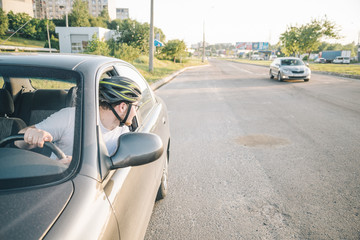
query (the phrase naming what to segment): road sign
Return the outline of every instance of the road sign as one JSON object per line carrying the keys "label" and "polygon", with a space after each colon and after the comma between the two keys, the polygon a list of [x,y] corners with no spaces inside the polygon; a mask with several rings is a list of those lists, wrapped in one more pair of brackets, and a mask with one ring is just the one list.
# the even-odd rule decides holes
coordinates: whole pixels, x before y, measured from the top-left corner
{"label": "road sign", "polygon": [[154,41],[154,46],[156,47],[160,47],[164,46],[164,44],[158,40],[156,38]]}

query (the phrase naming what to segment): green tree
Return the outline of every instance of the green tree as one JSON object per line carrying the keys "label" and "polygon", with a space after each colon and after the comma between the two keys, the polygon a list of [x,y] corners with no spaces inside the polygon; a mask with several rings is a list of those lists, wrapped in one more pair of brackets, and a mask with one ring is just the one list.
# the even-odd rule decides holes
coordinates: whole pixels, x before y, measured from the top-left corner
{"label": "green tree", "polygon": [[108,13],[108,9],[107,7],[103,7],[105,8],[103,9],[98,17],[94,17],[90,16],[89,19],[90,25],[93,27],[99,27],[108,28],[109,22],[110,22],[110,18]]}
{"label": "green tree", "polygon": [[112,20],[110,23],[109,21],[108,28],[114,30],[119,30],[119,26],[121,25],[122,20],[120,19],[114,19],[116,20]]}
{"label": "green tree", "polygon": [[[140,23],[135,20],[129,19],[119,20],[121,19],[117,19],[109,22],[108,27],[110,29],[118,31],[116,42],[119,44],[125,43],[129,46],[140,49],[141,52],[145,54],[149,52],[149,35],[150,27],[148,23]],[[161,29],[154,27],[155,36],[159,35],[159,40],[164,43],[165,40],[165,36]]]}
{"label": "green tree", "polygon": [[97,34],[95,34],[92,36],[92,40],[88,42],[87,49],[86,47],[85,53],[90,54],[98,55],[109,56],[110,51],[108,46],[106,42],[100,40],[97,36]]}
{"label": "green tree", "polygon": [[295,27],[288,27],[285,33],[281,34],[280,38],[281,48],[282,52],[286,55],[289,56],[293,56],[299,54],[300,50],[300,46],[299,41],[300,41],[299,34],[300,36],[299,28]]}
{"label": "green tree", "polygon": [[90,16],[88,8],[88,3],[85,1],[79,0],[75,0],[73,4],[73,7],[71,12],[68,16],[69,24],[69,26],[76,27],[90,27],[91,25],[89,21]]}
{"label": "green tree", "polygon": [[[55,48],[55,49],[59,50],[59,40],[55,37],[52,35],[50,39],[51,44],[51,48]],[[46,40],[44,47],[45,48],[49,48],[48,40],[47,42]]]}
{"label": "green tree", "polygon": [[19,36],[28,37],[34,34],[35,30],[33,26],[30,22],[32,19],[33,18],[29,15],[25,13],[19,13],[15,14],[11,11],[6,15],[8,16],[9,24],[9,30],[14,31],[14,32],[18,30],[19,30],[17,34]]}
{"label": "green tree", "polygon": [[8,19],[7,15],[2,9],[1,7],[0,10],[0,36],[6,35],[5,34],[8,30]]}
{"label": "green tree", "polygon": [[183,40],[179,40],[175,39],[177,40],[171,40],[167,42],[167,43],[162,49],[160,56],[160,58],[167,59],[172,59],[175,63],[177,59],[179,62],[182,58],[187,56],[186,47],[186,45],[184,41]]}
{"label": "green tree", "polygon": [[96,17],[90,16],[89,18],[89,22],[91,27],[98,27],[107,28],[107,26],[108,26],[106,21],[105,21],[100,17]]}
{"label": "green tree", "polygon": [[308,24],[297,27],[289,26],[285,33],[281,34],[280,40],[281,42],[283,52],[287,55],[291,55],[307,53],[310,55],[312,51],[317,51],[321,44],[321,40],[331,38],[337,39],[340,38],[336,24],[328,20],[325,15],[325,17],[319,20],[315,19]]}
{"label": "green tree", "polygon": [[311,24],[304,25],[300,27],[300,52],[303,53],[308,53],[309,58],[311,53],[311,52],[315,51],[319,48],[322,39],[334,38],[336,39],[340,38],[336,25],[330,21],[326,19],[326,16],[324,19],[320,20],[312,20]]}
{"label": "green tree", "polygon": [[106,22],[110,22],[110,20],[111,20],[109,15],[108,8],[106,5],[101,12],[99,17],[105,21]]}
{"label": "green tree", "polygon": [[144,23],[142,24],[134,20],[128,19],[124,19],[126,20],[121,21],[119,27],[119,36],[117,40],[120,43],[125,43],[130,46],[140,49],[140,51],[144,53],[148,53],[149,51],[149,35],[150,27],[148,23]]}

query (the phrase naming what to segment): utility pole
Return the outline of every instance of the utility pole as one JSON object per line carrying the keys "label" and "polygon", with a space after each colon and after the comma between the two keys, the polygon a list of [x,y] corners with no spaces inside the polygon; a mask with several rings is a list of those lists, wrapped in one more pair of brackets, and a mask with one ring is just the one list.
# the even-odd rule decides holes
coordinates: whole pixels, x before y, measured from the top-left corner
{"label": "utility pole", "polygon": [[154,5],[153,1],[155,0],[151,0],[150,18],[150,31],[149,48],[149,72],[153,72],[153,68],[154,52],[154,22],[153,9]]}
{"label": "utility pole", "polygon": [[203,45],[202,58],[202,62],[205,62],[205,22],[204,20],[203,27]]}
{"label": "utility pole", "polygon": [[49,52],[52,53],[51,48],[51,44],[49,30],[49,21],[47,18],[47,33],[49,48]]}
{"label": "utility pole", "polygon": [[51,48],[51,44],[49,30],[49,26],[48,11],[48,7],[46,4],[46,13],[47,27],[47,33],[49,48],[49,52],[52,53]]}
{"label": "utility pole", "polygon": [[66,5],[64,6],[62,5],[58,7],[62,10],[64,10],[65,13],[66,27],[68,27],[68,17],[67,6]]}

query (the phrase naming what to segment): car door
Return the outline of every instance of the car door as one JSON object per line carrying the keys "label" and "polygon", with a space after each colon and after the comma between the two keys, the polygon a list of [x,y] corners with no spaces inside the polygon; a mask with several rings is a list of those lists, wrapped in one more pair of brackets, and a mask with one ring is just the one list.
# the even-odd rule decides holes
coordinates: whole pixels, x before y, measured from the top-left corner
{"label": "car door", "polygon": [[276,77],[278,73],[278,68],[277,66],[279,62],[279,59],[275,59],[271,65],[270,67],[271,73],[272,75]]}
{"label": "car door", "polygon": [[[162,158],[152,163],[141,166],[119,169],[111,173],[107,180],[105,191],[117,217],[121,239],[143,239],[152,211],[160,181],[164,156]],[[138,104],[140,107],[137,114],[136,121],[137,128],[134,131],[154,133],[161,136],[163,130],[157,126],[161,123],[161,106],[157,102],[153,93],[146,82],[138,72],[130,66],[126,64],[119,64],[114,67],[120,76],[125,76],[137,82],[142,91],[142,98]]]}

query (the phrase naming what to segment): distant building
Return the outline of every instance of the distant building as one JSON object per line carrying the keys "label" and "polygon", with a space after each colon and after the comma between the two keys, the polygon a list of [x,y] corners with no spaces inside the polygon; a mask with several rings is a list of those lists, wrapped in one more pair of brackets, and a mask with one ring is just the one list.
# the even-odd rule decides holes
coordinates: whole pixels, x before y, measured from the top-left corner
{"label": "distant building", "polygon": [[122,19],[120,20],[128,19],[129,17],[129,9],[127,8],[116,8],[116,19]]}
{"label": "distant building", "polygon": [[[203,47],[203,42],[201,42],[203,41],[199,42],[196,44],[192,44],[191,47],[193,49],[198,49]],[[205,43],[205,47],[208,47],[210,44],[206,42]]]}
{"label": "distant building", "polygon": [[16,14],[17,13],[26,13],[33,17],[33,5],[32,0],[0,0],[0,8],[1,8],[7,13],[11,11],[12,11]]}
{"label": "distant building", "polygon": [[59,41],[60,53],[79,53],[84,52],[87,46],[88,42],[92,40],[93,35],[96,34],[100,40],[104,40],[105,41],[110,39],[114,37],[115,31],[99,27],[56,27],[55,32],[59,34]]}
{"label": "distant building", "polygon": [[[46,18],[53,19],[57,19],[62,18],[65,14],[67,10],[68,13],[72,12],[73,0],[33,0],[33,7],[34,11],[33,16],[36,18],[42,19]],[[116,0],[87,0],[89,8],[89,14],[97,18],[103,10],[103,9],[107,7],[110,19],[116,19]],[[15,2],[21,1],[23,0],[12,0]]]}

